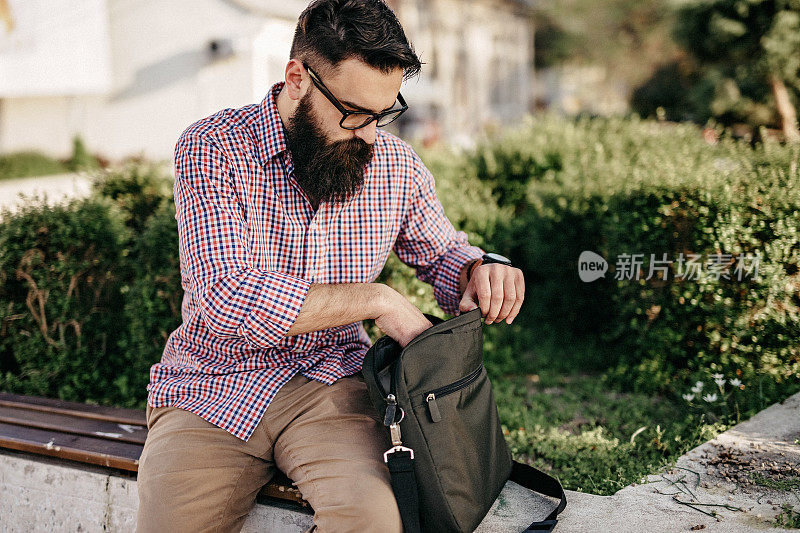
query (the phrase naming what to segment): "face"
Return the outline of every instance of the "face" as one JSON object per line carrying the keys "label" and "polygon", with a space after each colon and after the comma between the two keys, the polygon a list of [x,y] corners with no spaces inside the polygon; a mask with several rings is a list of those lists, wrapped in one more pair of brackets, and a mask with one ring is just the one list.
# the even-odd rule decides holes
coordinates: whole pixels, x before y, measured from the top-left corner
{"label": "face", "polygon": [[[292,88],[299,99],[286,124],[286,140],[293,161],[295,177],[312,202],[343,202],[358,192],[364,180],[364,169],[372,159],[376,130],[376,121],[358,130],[345,130],[338,125],[343,115],[315,86],[300,62],[287,66],[287,88],[292,99]],[[393,107],[402,81],[402,68],[386,74],[357,59],[349,59],[342,62],[335,71],[329,74],[320,72],[313,64],[309,64],[332,94],[349,110],[379,112]]]}

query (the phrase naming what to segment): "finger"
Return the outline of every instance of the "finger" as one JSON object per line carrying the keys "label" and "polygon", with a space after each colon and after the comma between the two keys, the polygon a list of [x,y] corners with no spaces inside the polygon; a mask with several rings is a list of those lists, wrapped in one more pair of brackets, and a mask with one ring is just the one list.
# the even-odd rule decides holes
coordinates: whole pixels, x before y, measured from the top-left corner
{"label": "finger", "polygon": [[518,271],[515,276],[515,286],[516,298],[511,310],[506,320],[507,324],[511,324],[518,314],[524,299],[524,290],[525,292],[524,278],[521,270],[517,269]]}
{"label": "finger", "polygon": [[470,284],[465,291],[459,304],[459,311],[462,313],[470,311],[478,307],[478,303],[474,289],[474,285]]}
{"label": "finger", "polygon": [[507,318],[516,301],[516,296],[515,279],[516,275],[512,272],[504,272],[502,280],[503,294],[503,299],[501,307],[496,319],[496,322],[500,322]]}
{"label": "finger", "polygon": [[488,275],[485,268],[478,267],[473,273],[471,278],[474,282],[474,292],[479,304],[481,311],[481,315],[485,318],[487,317],[491,302],[491,288]]}
{"label": "finger", "polygon": [[501,309],[503,303],[504,295],[503,278],[502,269],[495,266],[490,267],[491,273],[489,274],[490,286],[490,303],[486,321],[487,324],[494,323]]}

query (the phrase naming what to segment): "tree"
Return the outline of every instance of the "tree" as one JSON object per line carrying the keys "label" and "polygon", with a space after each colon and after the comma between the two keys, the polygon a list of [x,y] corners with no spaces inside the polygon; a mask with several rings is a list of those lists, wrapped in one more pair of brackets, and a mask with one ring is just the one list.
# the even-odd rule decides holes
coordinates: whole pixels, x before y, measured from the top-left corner
{"label": "tree", "polygon": [[600,2],[593,0],[537,0],[534,4],[535,42],[535,52],[536,68],[545,68],[564,63],[575,65],[599,65],[605,67],[617,84],[627,87],[641,83],[665,57],[672,57],[677,47],[668,36],[674,21],[674,0],[607,0]]}
{"label": "tree", "polygon": [[796,100],[800,94],[800,0],[714,0],[694,3],[680,9],[675,34],[676,39],[697,61],[705,77],[714,82],[716,96],[711,105],[711,114],[717,116],[728,114],[743,115],[759,113],[767,105],[773,106],[786,139],[790,141],[800,141],[800,133],[797,122]]}

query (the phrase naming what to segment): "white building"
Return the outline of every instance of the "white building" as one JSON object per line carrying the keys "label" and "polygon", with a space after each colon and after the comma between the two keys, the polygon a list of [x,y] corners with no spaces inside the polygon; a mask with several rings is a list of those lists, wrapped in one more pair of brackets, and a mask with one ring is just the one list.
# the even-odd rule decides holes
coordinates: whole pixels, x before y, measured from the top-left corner
{"label": "white building", "polygon": [[[418,83],[412,81],[406,91],[414,98],[415,109],[407,111],[421,126],[432,120],[443,139],[467,146],[484,127],[501,127],[515,122],[532,109],[533,51],[533,26],[527,0],[389,0],[424,66]],[[421,128],[412,126],[408,136],[419,135]]]}
{"label": "white building", "polygon": [[[273,83],[282,79],[297,18],[308,0],[0,0],[0,153],[34,149],[56,157],[69,157],[73,136],[80,135],[90,151],[112,160],[136,155],[156,159],[171,159],[176,138],[190,123],[226,107],[238,107],[260,101]],[[529,109],[532,47],[532,29],[521,2],[508,0],[390,0],[424,66],[420,77],[405,82],[402,90],[411,108],[396,131],[408,137],[438,131],[444,139],[466,141],[488,122],[512,120]]]}

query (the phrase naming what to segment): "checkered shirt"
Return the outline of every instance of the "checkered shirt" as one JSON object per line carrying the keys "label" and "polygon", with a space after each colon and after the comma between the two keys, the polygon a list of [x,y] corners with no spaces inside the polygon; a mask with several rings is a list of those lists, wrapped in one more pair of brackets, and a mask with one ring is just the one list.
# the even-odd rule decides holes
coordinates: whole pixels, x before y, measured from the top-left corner
{"label": "checkered shirt", "polygon": [[178,226],[181,279],[183,289],[182,324],[169,335],[161,361],[151,366],[147,401],[152,407],[172,406],[188,410],[247,442],[278,389],[297,373],[329,385],[342,377],[358,373],[371,342],[361,321],[287,337],[312,283],[370,283],[378,277],[392,249],[403,263],[415,269],[417,278],[433,287],[434,298],[444,312],[457,316],[460,297],[458,284],[461,267],[485,252],[469,243],[465,232],[455,230],[436,196],[434,178],[408,143],[378,128],[372,160],[365,172],[365,183],[356,196],[343,203],[321,203],[316,213],[296,180],[275,98],[285,82],[275,83],[260,104],[222,110],[189,126],[178,139],[174,155],[175,175],[174,194]]}

